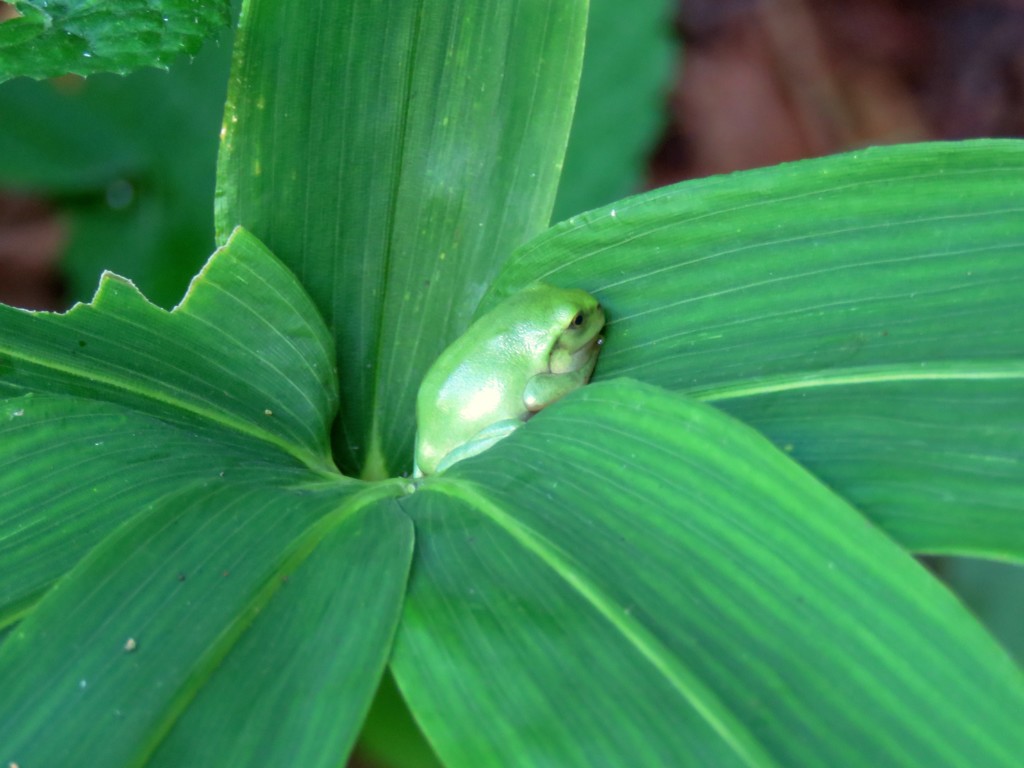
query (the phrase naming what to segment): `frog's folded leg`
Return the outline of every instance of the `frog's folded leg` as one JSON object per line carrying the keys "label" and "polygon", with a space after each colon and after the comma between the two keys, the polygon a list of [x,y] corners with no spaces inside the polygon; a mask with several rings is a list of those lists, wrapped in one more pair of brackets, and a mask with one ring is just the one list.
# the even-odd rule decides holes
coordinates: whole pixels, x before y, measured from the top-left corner
{"label": "frog's folded leg", "polygon": [[482,453],[509,435],[525,422],[517,419],[510,419],[493,423],[483,429],[467,441],[454,449],[439,462],[436,472],[441,472],[458,462]]}

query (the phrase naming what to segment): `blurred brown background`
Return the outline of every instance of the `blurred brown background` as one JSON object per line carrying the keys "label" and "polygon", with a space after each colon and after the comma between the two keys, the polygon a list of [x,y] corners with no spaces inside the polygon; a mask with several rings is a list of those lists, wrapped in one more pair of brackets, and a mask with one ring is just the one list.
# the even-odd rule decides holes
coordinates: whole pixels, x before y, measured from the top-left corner
{"label": "blurred brown background", "polygon": [[1003,136],[1024,136],[1024,0],[689,0],[681,3],[675,27],[684,47],[684,59],[670,105],[672,123],[654,159],[652,181],[656,184],[823,155],[872,144]]}

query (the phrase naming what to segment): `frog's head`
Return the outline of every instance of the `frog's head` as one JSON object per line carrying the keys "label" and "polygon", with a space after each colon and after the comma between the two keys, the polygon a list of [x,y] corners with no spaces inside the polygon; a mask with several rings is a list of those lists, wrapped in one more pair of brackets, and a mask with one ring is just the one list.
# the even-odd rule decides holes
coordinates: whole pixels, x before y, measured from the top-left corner
{"label": "frog's head", "polygon": [[594,367],[604,339],[601,333],[605,324],[605,314],[599,302],[591,295],[581,290],[569,290],[564,292],[565,296],[558,313],[562,322],[562,326],[554,341],[551,351],[549,365],[550,373],[561,374],[580,371],[584,372],[585,381],[589,379]]}

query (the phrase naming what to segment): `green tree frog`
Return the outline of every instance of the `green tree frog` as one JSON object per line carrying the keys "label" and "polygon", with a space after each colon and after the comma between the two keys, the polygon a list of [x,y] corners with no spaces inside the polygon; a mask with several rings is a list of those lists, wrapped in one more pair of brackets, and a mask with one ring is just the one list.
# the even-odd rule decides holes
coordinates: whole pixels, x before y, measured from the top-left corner
{"label": "green tree frog", "polygon": [[425,375],[417,395],[417,432],[414,477],[438,473],[457,462],[481,453],[522,425],[532,415],[590,380],[603,341],[604,313],[596,298],[579,289],[563,289],[538,282],[515,294],[473,323],[468,330],[442,353]]}

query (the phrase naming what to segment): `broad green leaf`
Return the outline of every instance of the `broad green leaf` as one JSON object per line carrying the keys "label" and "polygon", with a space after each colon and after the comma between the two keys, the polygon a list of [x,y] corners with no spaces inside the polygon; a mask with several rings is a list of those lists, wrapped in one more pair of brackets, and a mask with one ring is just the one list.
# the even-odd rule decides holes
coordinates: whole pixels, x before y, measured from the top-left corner
{"label": "broad green leaf", "polygon": [[241,478],[283,481],[308,476],[301,466],[285,454],[254,445],[243,436],[226,433],[213,439],[113,404],[63,396],[30,394],[0,401],[0,627],[13,622],[29,609],[44,591],[112,531],[136,515],[194,482]]}
{"label": "broad green leaf", "polygon": [[145,66],[166,67],[169,62],[182,53],[195,53],[206,38],[228,23],[229,0],[12,0],[20,16],[0,24],[0,82],[19,76],[46,78],[70,73],[84,75],[106,72],[124,73]]}
{"label": "broad green leaf", "polygon": [[587,4],[584,0],[514,0],[498,4],[449,3],[426,6],[365,0],[325,5],[252,0],[243,8],[226,112],[218,175],[217,227],[222,238],[238,224],[251,229],[299,276],[334,332],[342,377],[340,430],[335,449],[344,470],[375,478],[410,468],[412,454],[414,395],[427,366],[466,325],[485,287],[512,249],[545,227],[551,213],[579,75]]}
{"label": "broad green leaf", "polygon": [[687,765],[826,766],[1017,765],[1024,750],[1024,677],[956,599],[905,552],[755,431],[710,406],[627,379],[585,387],[545,410],[505,441],[424,484],[401,503],[417,525],[417,553],[392,662],[396,678],[415,715],[446,765]]}
{"label": "broad green leaf", "polygon": [[128,282],[107,276],[92,304],[77,306],[64,315],[28,312],[0,306],[0,395],[0,483],[0,627],[21,616],[48,586],[123,522],[194,482],[236,478],[287,478],[304,469],[304,476],[338,478],[329,457],[328,430],[337,405],[331,339],[307,297],[289,272],[253,237],[240,229],[226,247],[213,256],[179,308],[169,313],[147,302]]}
{"label": "broad green leaf", "polygon": [[[715,402],[780,437],[799,432],[793,453],[807,457],[840,493],[858,499],[906,544],[920,550],[990,554],[1021,559],[1021,439],[1006,428],[999,400],[1018,414],[1022,406],[1019,362],[1024,354],[1024,319],[1019,298],[1024,290],[1024,143],[1013,140],[889,147],[681,184],[625,200],[567,221],[518,250],[481,310],[505,293],[536,279],[585,288],[599,296],[611,319],[595,378],[633,377]],[[916,384],[926,389],[913,420],[886,418],[865,428],[860,418],[895,408],[878,402],[893,392],[906,399]],[[955,411],[985,420],[959,430],[947,445],[936,440],[937,425],[947,424]],[[899,486],[885,458],[888,447],[900,445],[902,470],[915,464],[914,479]],[[790,412],[797,421],[785,425],[772,414]],[[944,486],[952,453],[959,466]],[[855,443],[857,450],[844,456],[841,446]],[[885,500],[884,513],[871,499]]]}
{"label": "broad green leaf", "polygon": [[629,4],[629,12],[624,14],[622,4],[613,0],[591,0],[586,35],[586,47],[579,92],[552,221],[560,221],[574,214],[605,204],[641,189],[648,167],[648,160],[666,120],[665,103],[674,74],[673,60],[677,47],[672,38],[671,18],[676,6],[668,0],[635,0]]}
{"label": "broad green leaf", "polygon": [[[404,576],[403,555],[408,558],[409,530],[406,520],[373,507],[375,499],[400,491],[395,485],[370,490],[355,480],[322,484],[224,479],[198,484],[142,514],[95,549],[51,591],[35,611],[12,632],[0,650],[0,738],[4,759],[23,765],[61,765],[73,754],[77,764],[101,767],[142,763],[216,670],[229,686],[239,671],[226,656],[237,642],[245,668],[259,658],[273,667],[270,676],[253,676],[245,688],[267,686],[265,693],[237,688],[232,698],[221,698],[219,715],[234,723],[266,721],[267,697],[298,683],[290,674],[308,677],[312,672],[292,655],[325,645],[324,637],[301,636],[310,630],[310,613],[326,608],[335,644],[346,644],[355,655],[319,667],[327,687],[347,677],[358,681],[351,703],[331,707],[339,721],[328,729],[334,733],[357,728],[374,690],[374,670],[381,668]],[[346,552],[352,559],[344,566],[376,575],[382,588],[338,595],[325,593],[324,556]],[[339,631],[339,611],[367,634]],[[328,552],[314,555],[307,570],[302,565],[325,536]],[[295,735],[294,718],[277,713],[283,728]],[[273,626],[275,618],[296,620],[295,628]],[[310,727],[319,734],[326,715],[319,713]],[[258,638],[238,641],[251,624]],[[275,595],[265,619],[252,621]],[[367,538],[385,537],[373,547],[366,547]],[[364,559],[373,554],[385,556],[385,563]],[[177,744],[189,746],[188,730]],[[238,733],[242,754],[247,733]]]}
{"label": "broad green leaf", "polygon": [[258,617],[173,729],[148,767],[263,765],[340,766],[350,751],[385,666],[401,608],[412,549],[412,525],[391,502],[389,507],[371,506],[333,529],[296,571],[287,573],[276,597]]}
{"label": "broad green leaf", "polygon": [[887,147],[690,182],[664,188],[571,219],[521,247],[501,275],[481,311],[503,293],[537,279],[576,284],[602,294],[610,314],[608,341],[599,369],[604,376],[630,375],[675,389],[704,393],[718,392],[759,379],[870,365],[1018,358],[1024,347],[1016,298],[1024,281],[1024,261],[1018,256],[1024,237],[1024,141],[984,141]]}
{"label": "broad green leaf", "polygon": [[120,404],[179,425],[237,432],[284,451],[321,472],[333,474],[327,430],[336,408],[336,377],[330,338],[310,301],[286,268],[253,236],[239,229],[225,247],[215,254],[178,307],[169,313],[148,302],[129,281],[107,273],[91,305],[77,305],[65,314],[36,313],[0,306],[0,394],[12,395],[32,391],[71,395]]}
{"label": "broad green leaf", "polygon": [[193,61],[178,60],[168,71],[142,70],[125,77],[109,75],[41,82],[19,79],[0,85],[0,186],[48,199],[66,218],[68,240],[61,267],[70,299],[88,300],[105,268],[131,279],[151,301],[167,308],[176,303],[213,248],[213,199],[218,127],[222,116],[231,41],[225,33],[220,45],[207,45]]}
{"label": "broad green leaf", "polygon": [[817,381],[798,384],[799,397],[769,392],[711,402],[758,428],[826,483],[837,490],[905,546],[922,553],[964,552],[1024,561],[1024,361],[999,364],[930,365],[916,377],[904,369],[861,372],[845,382],[838,376],[819,376]]}

